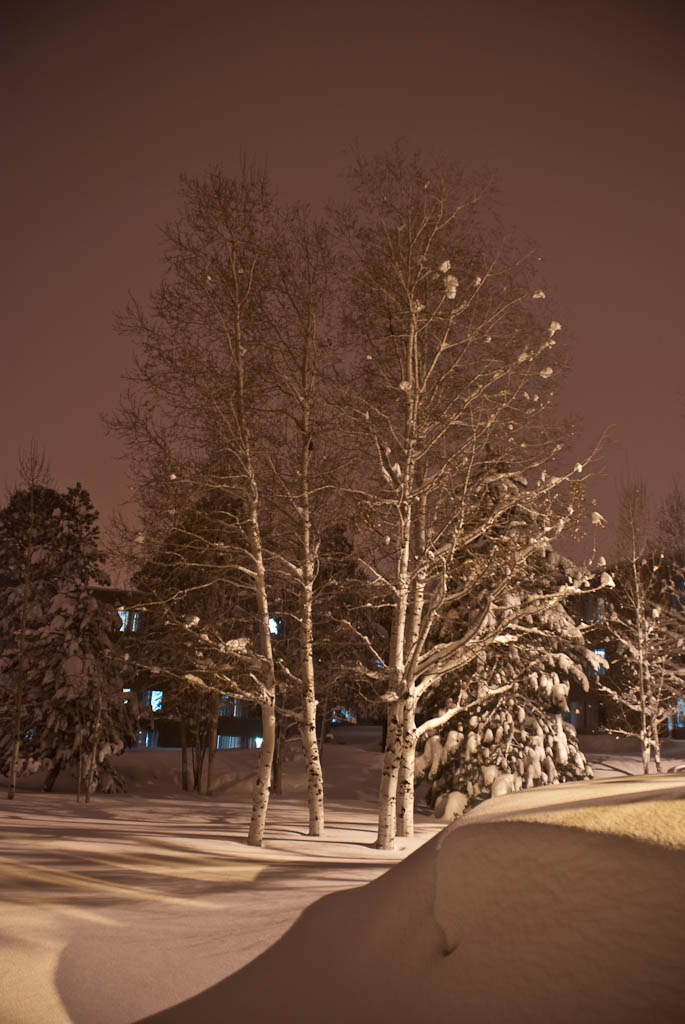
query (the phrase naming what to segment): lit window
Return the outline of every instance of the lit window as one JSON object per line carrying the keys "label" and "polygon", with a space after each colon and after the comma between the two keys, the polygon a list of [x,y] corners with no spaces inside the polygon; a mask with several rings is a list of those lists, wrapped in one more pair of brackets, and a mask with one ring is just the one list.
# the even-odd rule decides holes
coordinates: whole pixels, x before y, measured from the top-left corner
{"label": "lit window", "polygon": [[254,744],[256,748],[261,748],[261,747],[263,743],[263,737],[259,736],[258,736],[254,738]]}
{"label": "lit window", "polygon": [[242,737],[236,736],[217,736],[217,749],[221,750],[236,749],[240,749],[242,742]]}
{"label": "lit window", "polygon": [[280,624],[278,620],[272,617],[268,619],[269,630],[272,635],[278,635],[280,631]]}
{"label": "lit window", "polygon": [[345,708],[339,707],[334,709],[331,718],[332,724],[339,724],[343,723],[350,724],[357,724],[357,717],[355,713]]}
{"label": "lit window", "polygon": [[120,632],[130,631],[135,632],[139,631],[140,619],[140,614],[137,610],[132,612],[126,609],[121,608],[117,610],[121,621]]}
{"label": "lit window", "polygon": [[150,693],[150,707],[153,712],[162,711],[163,691],[159,690],[152,690]]}

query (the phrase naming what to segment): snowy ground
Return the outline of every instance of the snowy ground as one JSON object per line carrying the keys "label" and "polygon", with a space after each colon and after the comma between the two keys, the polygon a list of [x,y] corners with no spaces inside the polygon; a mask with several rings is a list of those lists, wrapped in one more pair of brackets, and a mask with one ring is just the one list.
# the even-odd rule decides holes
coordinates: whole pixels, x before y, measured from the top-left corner
{"label": "snowy ground", "polygon": [[308,838],[304,778],[299,764],[290,765],[285,781],[285,796],[271,799],[266,849],[250,848],[245,844],[255,752],[219,751],[217,796],[209,798],[180,793],[178,751],[133,751],[116,761],[130,788],[126,795],[98,796],[90,805],[76,804],[69,776],[60,777],[54,794],[42,794],[39,778],[24,779],[13,803],[0,799],[3,833],[0,855],[2,982],[0,1001],[0,1021],[6,1024],[60,1024],[69,1020],[86,1024],[126,1024],[206,989],[252,960],[285,932],[306,906],[323,895],[369,882],[441,829],[429,819],[394,855],[374,850],[376,798],[380,760],[376,736],[361,735],[361,746],[342,744],[326,747],[324,761],[330,798],[326,834],[319,839]]}
{"label": "snowy ground", "polygon": [[[678,1021],[685,1013],[685,775],[676,773],[642,779],[624,773],[640,770],[637,756],[594,751],[597,781],[546,788],[488,802],[446,830],[419,815],[418,836],[392,855],[375,851],[375,803],[380,757],[370,737],[346,731],[348,743],[325,748],[330,803],[325,837],[308,838],[301,776],[294,763],[286,778],[284,797],[274,799],[265,849],[245,845],[252,752],[222,752],[218,793],[211,799],[177,793],[177,752],[130,752],[117,763],[129,780],[130,793],[76,806],[67,778],[55,795],[41,794],[34,779],[10,802],[0,799],[4,835],[0,853],[2,990],[0,1020],[9,1024],[128,1024],[156,1011],[164,1024],[187,1022],[346,1021],[552,1021]],[[674,745],[667,769],[685,761],[685,744]]]}

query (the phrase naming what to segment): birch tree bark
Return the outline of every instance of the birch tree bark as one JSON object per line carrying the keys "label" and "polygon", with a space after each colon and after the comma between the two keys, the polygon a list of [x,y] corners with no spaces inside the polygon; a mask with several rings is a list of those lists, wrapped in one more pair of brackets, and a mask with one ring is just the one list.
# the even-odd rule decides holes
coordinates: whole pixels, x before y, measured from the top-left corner
{"label": "birch tree bark", "polygon": [[415,720],[415,698],[410,696],[405,703],[403,722],[401,761],[399,772],[399,786],[397,820],[397,834],[402,837],[414,836],[414,786],[417,734]]}

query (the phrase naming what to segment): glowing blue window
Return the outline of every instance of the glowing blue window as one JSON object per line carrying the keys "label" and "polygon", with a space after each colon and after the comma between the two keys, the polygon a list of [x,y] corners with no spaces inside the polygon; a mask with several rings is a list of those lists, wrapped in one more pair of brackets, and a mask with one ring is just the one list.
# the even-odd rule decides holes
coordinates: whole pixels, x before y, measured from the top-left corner
{"label": "glowing blue window", "polygon": [[152,690],[150,696],[150,707],[153,712],[162,711],[163,695],[163,691],[159,690]]}
{"label": "glowing blue window", "polygon": [[333,710],[331,720],[332,724],[357,724],[357,716],[354,712],[342,707],[338,707]]}
{"label": "glowing blue window", "polygon": [[136,632],[139,630],[140,620],[140,613],[136,611],[132,612],[125,609],[118,609],[118,613],[121,621],[120,631],[123,632],[127,631]]}
{"label": "glowing blue window", "polygon": [[280,624],[278,620],[272,617],[268,619],[269,630],[272,635],[278,635],[280,631]]}
{"label": "glowing blue window", "polygon": [[223,750],[232,749],[240,749],[242,744],[242,737],[236,736],[217,736],[217,749]]}

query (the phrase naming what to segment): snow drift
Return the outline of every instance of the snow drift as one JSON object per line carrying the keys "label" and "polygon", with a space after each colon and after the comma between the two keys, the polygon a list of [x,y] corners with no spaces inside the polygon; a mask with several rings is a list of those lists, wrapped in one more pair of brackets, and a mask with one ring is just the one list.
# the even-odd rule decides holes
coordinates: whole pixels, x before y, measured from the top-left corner
{"label": "snow drift", "polygon": [[199,995],[146,1020],[169,1024],[191,1021],[396,1022],[432,1021],[535,1022],[673,1021],[681,1019],[685,1002],[685,953],[683,911],[685,904],[685,782],[675,778],[621,779],[532,791],[490,801],[434,838],[400,864],[367,886],[325,897],[309,908],[281,940],[245,968]]}

